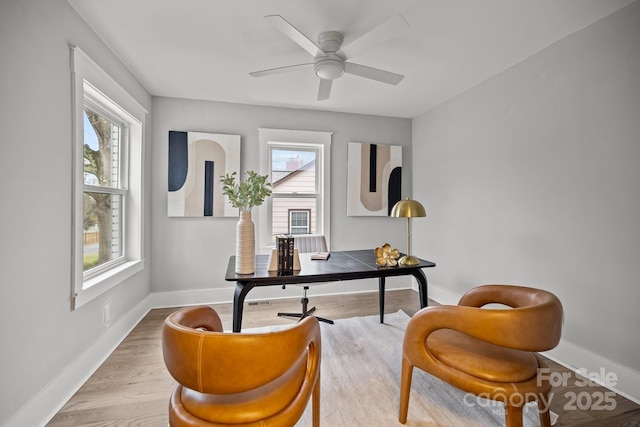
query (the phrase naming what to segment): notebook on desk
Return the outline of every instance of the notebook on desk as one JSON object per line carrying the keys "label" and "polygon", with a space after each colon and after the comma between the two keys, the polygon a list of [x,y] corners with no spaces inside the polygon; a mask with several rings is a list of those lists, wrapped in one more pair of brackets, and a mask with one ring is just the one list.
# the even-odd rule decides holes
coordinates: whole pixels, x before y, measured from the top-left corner
{"label": "notebook on desk", "polygon": [[310,254],[312,255],[310,256],[311,260],[326,260],[330,257],[330,253],[328,252],[315,252]]}

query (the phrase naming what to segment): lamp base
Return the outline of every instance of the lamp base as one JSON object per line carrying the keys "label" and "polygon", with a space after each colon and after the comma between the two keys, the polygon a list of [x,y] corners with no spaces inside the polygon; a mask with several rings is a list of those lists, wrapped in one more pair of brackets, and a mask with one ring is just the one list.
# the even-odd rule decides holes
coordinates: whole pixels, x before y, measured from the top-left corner
{"label": "lamp base", "polygon": [[410,255],[407,255],[402,257],[398,260],[398,264],[403,265],[416,265],[420,263],[420,260],[414,256]]}

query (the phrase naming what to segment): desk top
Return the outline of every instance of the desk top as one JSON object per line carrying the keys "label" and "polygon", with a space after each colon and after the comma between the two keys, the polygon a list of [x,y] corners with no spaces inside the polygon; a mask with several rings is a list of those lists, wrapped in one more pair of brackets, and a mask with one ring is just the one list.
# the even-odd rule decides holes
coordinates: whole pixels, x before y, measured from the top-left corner
{"label": "desk top", "polygon": [[417,270],[429,267],[434,267],[435,263],[420,259],[420,263],[410,266],[380,267],[375,262],[375,255],[373,249],[367,250],[333,251],[328,260],[310,260],[311,253],[305,253],[299,254],[301,267],[300,271],[296,271],[291,275],[280,275],[275,271],[268,271],[269,255],[256,255],[256,268],[254,274],[236,274],[235,269],[235,256],[230,257],[225,280],[230,281],[253,283],[257,286],[277,285],[334,281],[396,276],[413,274]]}

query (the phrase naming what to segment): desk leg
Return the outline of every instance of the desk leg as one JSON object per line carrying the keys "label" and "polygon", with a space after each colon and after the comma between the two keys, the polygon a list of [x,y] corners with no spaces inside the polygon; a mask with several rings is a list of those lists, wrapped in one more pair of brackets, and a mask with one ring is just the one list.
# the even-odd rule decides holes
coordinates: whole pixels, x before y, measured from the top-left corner
{"label": "desk leg", "polygon": [[415,269],[411,274],[417,279],[418,284],[420,303],[421,308],[427,307],[428,303],[427,278],[424,273],[421,269]]}
{"label": "desk leg", "polygon": [[379,277],[379,309],[380,323],[384,323],[384,316],[385,294],[385,277]]}
{"label": "desk leg", "polygon": [[245,298],[247,294],[256,284],[250,282],[246,283],[241,282],[237,282],[234,294],[233,307],[233,332],[236,333],[241,331],[242,318],[243,314],[243,306]]}

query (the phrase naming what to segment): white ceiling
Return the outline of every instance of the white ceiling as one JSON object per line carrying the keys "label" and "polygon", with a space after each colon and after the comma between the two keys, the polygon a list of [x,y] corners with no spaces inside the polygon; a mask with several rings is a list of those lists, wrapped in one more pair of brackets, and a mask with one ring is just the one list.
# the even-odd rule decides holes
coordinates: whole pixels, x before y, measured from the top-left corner
{"label": "white ceiling", "polygon": [[[457,95],[552,44],[634,1],[632,0],[218,0],[67,0],[137,77],[152,95],[367,114],[412,118]],[[318,80],[311,69],[257,78],[250,76],[248,72],[314,61],[310,55],[262,17],[278,13],[314,42],[318,33],[328,29],[343,32],[345,45],[396,14],[402,14],[411,27],[408,31],[351,59],[357,63],[403,74],[405,78],[397,87],[346,74],[334,82],[330,100],[317,101]],[[83,41],[74,41],[81,47]]]}

